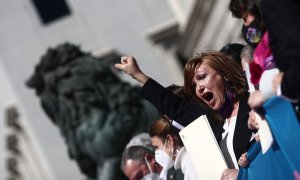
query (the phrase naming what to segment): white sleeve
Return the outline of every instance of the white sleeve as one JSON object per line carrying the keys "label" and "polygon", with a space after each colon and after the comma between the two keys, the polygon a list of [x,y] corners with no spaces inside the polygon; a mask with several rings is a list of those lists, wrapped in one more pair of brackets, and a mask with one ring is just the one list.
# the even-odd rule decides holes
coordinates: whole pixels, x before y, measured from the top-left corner
{"label": "white sleeve", "polygon": [[275,95],[276,95],[276,91],[275,93],[272,88],[273,86],[273,80],[274,76],[278,74],[279,73],[279,69],[275,68],[273,69],[272,69],[264,71],[260,80],[259,86],[259,90],[260,90],[264,99],[266,100]]}

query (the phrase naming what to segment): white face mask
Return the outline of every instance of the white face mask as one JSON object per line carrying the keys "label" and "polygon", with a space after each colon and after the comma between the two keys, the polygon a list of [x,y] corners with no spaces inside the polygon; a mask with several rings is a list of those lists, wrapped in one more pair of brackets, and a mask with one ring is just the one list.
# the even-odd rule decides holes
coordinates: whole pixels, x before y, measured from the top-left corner
{"label": "white face mask", "polygon": [[163,150],[157,150],[155,152],[155,158],[156,162],[162,166],[164,168],[162,169],[167,169],[171,168],[174,164],[174,162],[168,154],[164,151],[165,150],[167,139],[164,144]]}
{"label": "white face mask", "polygon": [[143,180],[160,180],[159,174],[155,173],[149,173],[145,175],[142,179]]}
{"label": "white face mask", "polygon": [[161,165],[164,169],[168,169],[172,167],[174,164],[174,162],[169,155],[165,152],[161,150],[156,150],[155,153],[155,159],[157,163]]}

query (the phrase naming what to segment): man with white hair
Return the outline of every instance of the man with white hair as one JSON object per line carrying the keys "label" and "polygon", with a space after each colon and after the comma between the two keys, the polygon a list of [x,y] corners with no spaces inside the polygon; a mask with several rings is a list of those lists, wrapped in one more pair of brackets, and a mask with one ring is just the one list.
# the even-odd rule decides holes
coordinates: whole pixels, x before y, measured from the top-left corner
{"label": "man with white hair", "polygon": [[121,169],[127,177],[131,180],[159,180],[159,175],[162,169],[162,168],[155,160],[155,150],[151,143],[151,139],[147,133],[142,133],[138,135],[132,138],[132,139],[127,145],[124,151],[123,152],[121,164]]}

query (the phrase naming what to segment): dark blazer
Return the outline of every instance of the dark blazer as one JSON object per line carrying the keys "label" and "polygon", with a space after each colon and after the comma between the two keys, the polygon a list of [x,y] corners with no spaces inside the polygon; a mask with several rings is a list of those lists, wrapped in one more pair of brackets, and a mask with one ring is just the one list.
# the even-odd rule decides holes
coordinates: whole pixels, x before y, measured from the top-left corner
{"label": "dark blazer", "polygon": [[[206,114],[208,118],[210,125],[218,143],[222,140],[223,127],[224,121],[214,119],[214,113],[211,109],[207,108],[199,102],[189,97],[182,98],[177,96],[167,89],[162,86],[151,78],[142,86],[142,96],[156,107],[160,113],[166,114],[168,116],[184,126],[188,125],[190,123],[200,116]],[[248,95],[241,99],[239,106],[238,116],[233,140],[233,144],[235,153],[237,160],[242,155],[240,154],[247,152],[247,151],[251,144],[249,141],[252,133],[248,128],[247,124],[248,118],[248,114],[250,110],[247,102],[248,98]]]}
{"label": "dark blazer", "polygon": [[179,169],[175,170],[173,166],[172,168],[169,169],[167,173],[167,180],[184,180],[184,175],[181,170],[182,169]]}
{"label": "dark blazer", "polygon": [[249,113],[251,109],[248,104],[248,102],[249,94],[246,95],[240,99],[239,103],[239,107],[238,111],[236,125],[233,140],[233,147],[237,160],[240,158],[243,153],[247,152],[249,148],[253,143],[255,141],[250,142],[250,139],[252,135],[252,129],[251,131],[248,127],[248,123]]}

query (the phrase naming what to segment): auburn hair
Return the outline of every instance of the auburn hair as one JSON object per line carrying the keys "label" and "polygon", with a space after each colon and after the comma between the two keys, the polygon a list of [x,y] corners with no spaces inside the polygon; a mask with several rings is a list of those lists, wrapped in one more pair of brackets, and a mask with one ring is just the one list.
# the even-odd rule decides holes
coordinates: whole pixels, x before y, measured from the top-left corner
{"label": "auburn hair", "polygon": [[188,61],[185,66],[184,75],[184,87],[186,91],[189,95],[198,99],[196,95],[195,88],[196,85],[194,81],[194,78],[197,67],[204,63],[212,68],[220,75],[226,80],[225,86],[229,86],[230,87],[225,87],[226,91],[231,91],[234,95],[234,102],[238,101],[243,95],[247,93],[247,82],[242,69],[241,66],[228,56],[226,54],[216,51],[209,51],[211,52],[199,53],[197,54]]}
{"label": "auburn hair", "polygon": [[170,120],[164,119],[166,118],[162,118],[157,120],[152,123],[149,129],[149,133],[150,137],[155,137],[155,136],[162,139],[163,143],[167,138],[167,135],[171,135],[174,140],[176,144],[177,145],[182,147],[183,145],[183,144],[179,135],[179,130],[171,124]]}

